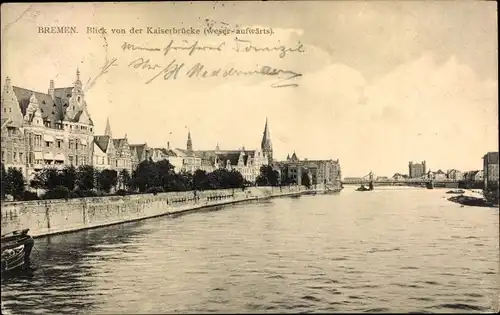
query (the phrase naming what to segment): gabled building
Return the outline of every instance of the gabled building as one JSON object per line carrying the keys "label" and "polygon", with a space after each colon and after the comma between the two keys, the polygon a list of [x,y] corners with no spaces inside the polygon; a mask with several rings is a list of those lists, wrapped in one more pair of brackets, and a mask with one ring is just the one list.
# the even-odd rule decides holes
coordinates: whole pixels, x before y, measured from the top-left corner
{"label": "gabled building", "polygon": [[114,147],[114,143],[112,137],[111,129],[108,117],[106,124],[104,135],[94,135],[93,163],[94,167],[100,170],[107,169],[116,169],[116,151]]}
{"label": "gabled building", "polygon": [[404,180],[408,179],[408,175],[404,174],[396,173],[392,176],[392,179],[397,181]]}
{"label": "gabled building", "polygon": [[131,150],[128,141],[126,133],[124,138],[112,139],[114,150],[115,148],[115,159],[114,163],[113,168],[119,172],[125,168],[131,175],[134,169],[132,163],[133,154]]}
{"label": "gabled building", "polygon": [[464,175],[461,171],[454,169],[452,169],[447,171],[447,177],[449,180],[453,180],[458,181],[463,179],[463,175]]}
{"label": "gabled building", "polygon": [[465,173],[464,174],[464,180],[471,182],[482,182],[484,178],[483,175],[484,174],[483,170],[475,170],[473,171],[469,171]]}
{"label": "gabled building", "polygon": [[437,181],[447,180],[447,176],[440,168],[437,172],[433,172],[432,174],[432,178]]}
{"label": "gabled building", "polygon": [[220,150],[218,143],[214,150],[194,150],[191,132],[189,131],[185,149],[178,149],[168,150],[169,161],[173,164],[182,159],[182,165],[181,170],[187,172],[193,173],[197,170],[203,170],[207,172],[211,172],[217,169],[222,168],[229,170],[238,170],[246,181],[254,182],[260,173],[260,168],[264,165],[269,165],[272,160],[272,146],[267,118],[266,121],[260,149],[247,150],[243,147],[235,150]]}
{"label": "gabled building", "polygon": [[151,157],[151,150],[146,143],[143,144],[132,144],[129,146],[131,154],[132,164],[132,169],[136,169],[138,165],[139,164],[144,161],[149,160]]}
{"label": "gabled building", "polygon": [[6,167],[19,167],[28,179],[32,177],[36,171],[48,166],[59,167],[66,165],[72,165],[76,166],[92,164],[94,125],[88,110],[78,68],[75,81],[71,87],[56,88],[53,80],[50,81],[47,93],[40,92],[12,85],[9,77],[6,80],[1,100],[2,128],[2,159]]}

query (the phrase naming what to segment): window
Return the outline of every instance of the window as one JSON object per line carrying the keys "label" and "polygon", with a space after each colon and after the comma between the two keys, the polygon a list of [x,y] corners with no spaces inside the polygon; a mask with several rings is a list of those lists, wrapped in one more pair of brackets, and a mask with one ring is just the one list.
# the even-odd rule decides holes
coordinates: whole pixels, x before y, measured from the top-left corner
{"label": "window", "polygon": [[57,148],[61,148],[62,146],[62,142],[64,141],[60,140],[56,140],[56,142]]}
{"label": "window", "polygon": [[78,156],[75,156],[75,165],[79,165],[79,161]]}
{"label": "window", "polygon": [[73,149],[73,140],[69,140],[69,149]]}
{"label": "window", "polygon": [[49,141],[45,141],[45,146],[47,147],[51,147],[51,146]]}
{"label": "window", "polygon": [[13,152],[13,161],[16,162],[17,160],[17,153],[15,152]]}
{"label": "window", "polygon": [[2,151],[2,156],[1,157],[3,163],[5,160],[5,151]]}
{"label": "window", "polygon": [[75,141],[75,149],[78,150],[78,141]]}
{"label": "window", "polygon": [[67,158],[69,158],[70,165],[74,165],[73,155],[72,157],[71,155]]}
{"label": "window", "polygon": [[42,136],[40,135],[35,135],[35,146],[41,146],[42,142]]}

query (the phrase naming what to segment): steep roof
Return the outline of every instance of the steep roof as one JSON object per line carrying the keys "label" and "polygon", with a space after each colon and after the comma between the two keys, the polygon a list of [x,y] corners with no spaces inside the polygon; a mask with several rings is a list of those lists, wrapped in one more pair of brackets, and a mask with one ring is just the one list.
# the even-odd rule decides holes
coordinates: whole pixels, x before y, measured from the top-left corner
{"label": "steep roof", "polygon": [[97,145],[103,152],[107,152],[107,150],[109,142],[110,137],[105,135],[96,135],[98,136],[94,136],[94,141]]}
{"label": "steep roof", "polygon": [[[35,91],[15,86],[12,86],[14,92],[18,100],[22,114],[26,116],[26,110],[30,102],[30,99],[33,93],[38,101],[38,104],[42,113],[42,117],[44,121],[50,121],[53,128],[55,123],[63,120],[65,116],[73,88],[74,87],[58,88],[54,90],[54,100],[49,94]],[[81,109],[71,121],[77,121],[83,112]],[[92,120],[90,118],[91,124],[93,124]]]}
{"label": "steep roof", "polygon": [[145,144],[133,144],[129,145],[130,149],[131,150],[135,150],[135,151],[137,155],[138,159],[142,160],[146,158],[147,156],[147,144],[143,143]]}
{"label": "steep roof", "polygon": [[123,138],[119,139],[112,139],[113,143],[113,146],[118,150],[123,150],[125,145],[128,145],[128,141],[127,138]]}

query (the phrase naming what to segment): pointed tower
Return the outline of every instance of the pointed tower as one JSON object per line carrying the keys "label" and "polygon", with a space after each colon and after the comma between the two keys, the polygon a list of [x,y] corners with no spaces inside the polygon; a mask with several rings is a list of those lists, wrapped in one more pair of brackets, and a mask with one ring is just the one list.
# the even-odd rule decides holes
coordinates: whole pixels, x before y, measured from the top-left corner
{"label": "pointed tower", "polygon": [[108,137],[112,138],[112,134],[110,124],[109,118],[108,116],[106,123],[106,125],[104,135],[106,136],[110,136]]}
{"label": "pointed tower", "polygon": [[193,150],[192,143],[191,134],[189,130],[188,132],[187,147],[187,149],[188,151],[192,151]]}
{"label": "pointed tower", "polygon": [[23,117],[19,103],[11,84],[11,79],[7,76],[4,88],[1,98],[0,109],[1,107],[1,114],[2,118],[7,118],[11,120],[13,126],[22,127]]}
{"label": "pointed tower", "polygon": [[271,164],[273,159],[273,152],[269,129],[268,124],[268,119],[266,118],[265,128],[263,134],[261,145],[261,149],[263,153],[267,155],[269,164]]}
{"label": "pointed tower", "polygon": [[80,73],[79,68],[77,68],[76,73],[76,79],[74,83],[73,82],[73,87],[71,97],[69,100],[69,105],[66,111],[66,116],[67,114],[68,118],[73,119],[77,113],[81,110],[84,104],[84,96],[82,88],[82,83],[80,79]]}
{"label": "pointed tower", "polygon": [[218,142],[216,145],[215,151],[217,154],[220,150]]}

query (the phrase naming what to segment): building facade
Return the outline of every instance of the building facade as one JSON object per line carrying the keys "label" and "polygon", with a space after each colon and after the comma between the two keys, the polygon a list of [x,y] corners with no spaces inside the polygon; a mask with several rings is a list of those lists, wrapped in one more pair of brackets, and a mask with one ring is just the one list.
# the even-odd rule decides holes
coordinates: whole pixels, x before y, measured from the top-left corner
{"label": "building facade", "polygon": [[109,117],[106,123],[105,131],[104,135],[94,135],[94,140],[93,163],[94,167],[100,170],[107,169],[115,169],[116,165],[116,151],[114,147],[114,143],[112,137],[111,126],[110,128]]}
{"label": "building facade", "polygon": [[469,171],[464,173],[464,179],[465,181],[474,182],[482,182],[484,179],[484,171],[482,170],[476,170],[472,171]]}
{"label": "building facade", "polygon": [[73,165],[77,167],[81,165],[90,165],[93,161],[93,145],[94,125],[88,111],[78,68],[75,81],[71,87],[55,88],[53,79],[49,82],[48,93],[43,93],[11,85],[10,77],[6,79],[1,101],[2,125],[2,160],[6,168],[11,167],[16,167],[22,170],[25,177],[31,179],[37,171],[47,167],[61,167],[65,165]]}
{"label": "building facade", "polygon": [[432,178],[437,181],[443,181],[447,179],[447,175],[440,169],[438,171],[434,172],[432,172]]}
{"label": "building facade", "polygon": [[272,161],[272,146],[267,119],[266,121],[260,149],[247,150],[243,147],[235,150],[221,150],[217,144],[215,150],[194,150],[191,132],[189,130],[186,145],[186,149],[177,148],[172,150],[168,149],[167,152],[168,159],[175,168],[185,172],[193,173],[197,170],[202,170],[208,173],[218,169],[236,170],[241,173],[244,179],[250,182],[255,182],[257,177],[260,173],[260,168],[264,165],[269,165],[269,161]]}
{"label": "building facade", "polygon": [[483,174],[484,186],[485,190],[492,189],[499,189],[499,152],[489,152],[483,156]]}
{"label": "building facade", "polygon": [[303,174],[308,174],[311,185],[324,185],[331,188],[336,189],[340,188],[342,175],[339,160],[307,160],[309,159],[300,160],[294,151],[291,157],[288,155],[286,160],[279,163],[282,175],[290,180],[300,185],[302,184],[302,178]]}
{"label": "building facade", "polygon": [[409,163],[409,178],[420,178],[426,175],[427,174],[426,169],[426,161],[422,161],[421,163],[413,163],[411,160]]}
{"label": "building facade", "polygon": [[452,169],[447,171],[447,175],[446,175],[449,180],[451,180],[458,181],[463,179],[463,173],[461,171],[454,169]]}

